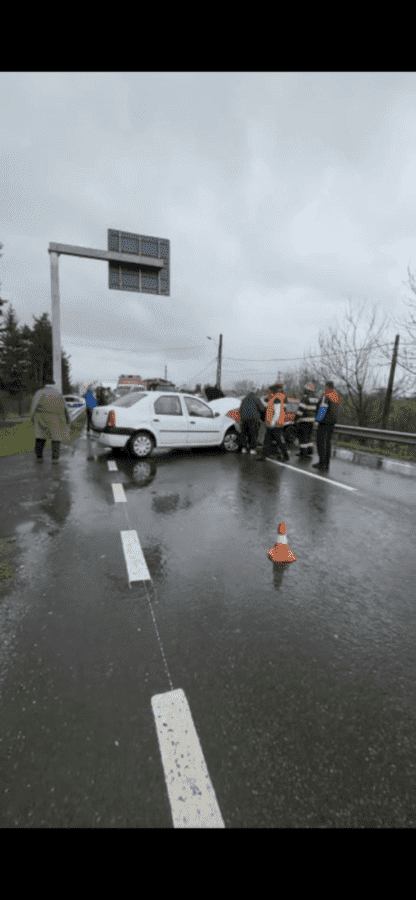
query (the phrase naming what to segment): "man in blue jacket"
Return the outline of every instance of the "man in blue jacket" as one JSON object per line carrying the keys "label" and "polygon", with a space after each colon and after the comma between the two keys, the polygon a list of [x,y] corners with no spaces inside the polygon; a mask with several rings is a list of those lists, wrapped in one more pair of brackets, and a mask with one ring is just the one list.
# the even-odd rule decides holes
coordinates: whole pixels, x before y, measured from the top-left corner
{"label": "man in blue jacket", "polygon": [[97,401],[89,388],[84,395],[83,395],[86,401],[87,426],[87,434],[89,434],[91,426],[92,410],[97,404]]}
{"label": "man in blue jacket", "polygon": [[317,406],[318,411],[317,448],[319,456],[319,462],[312,466],[322,471],[328,471],[329,467],[331,452],[331,443],[332,435],[338,416],[338,406],[342,401],[334,389],[333,381],[327,381],[325,385],[325,391],[320,397]]}

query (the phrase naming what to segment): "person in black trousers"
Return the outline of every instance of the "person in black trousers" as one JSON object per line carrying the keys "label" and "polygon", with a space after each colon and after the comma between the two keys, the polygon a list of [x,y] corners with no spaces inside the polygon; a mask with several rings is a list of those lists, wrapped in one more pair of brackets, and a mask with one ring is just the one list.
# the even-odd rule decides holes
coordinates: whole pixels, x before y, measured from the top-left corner
{"label": "person in black trousers", "polygon": [[246,453],[248,448],[251,454],[256,454],[257,440],[261,421],[265,419],[266,409],[255,392],[249,392],[243,399],[240,406],[241,438],[242,452]]}
{"label": "person in black trousers", "polygon": [[91,390],[89,388],[83,396],[86,401],[87,428],[87,434],[89,434],[91,427],[92,411],[95,406],[97,406],[97,401],[94,396]]}
{"label": "person in black trousers", "polygon": [[325,390],[319,399],[317,406],[318,412],[317,447],[320,461],[312,466],[322,471],[328,471],[330,462],[331,452],[331,443],[334,427],[337,421],[338,411],[338,404],[342,402],[338,395],[335,391],[333,381],[327,381],[325,385]]}

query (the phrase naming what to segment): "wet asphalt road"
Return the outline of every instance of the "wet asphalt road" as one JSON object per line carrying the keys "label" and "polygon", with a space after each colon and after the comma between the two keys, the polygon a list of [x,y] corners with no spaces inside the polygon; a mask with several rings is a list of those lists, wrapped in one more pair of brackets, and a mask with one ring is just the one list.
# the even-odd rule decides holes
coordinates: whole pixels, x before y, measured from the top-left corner
{"label": "wet asphalt road", "polygon": [[[0,459],[2,510],[0,538],[16,537],[7,560],[16,574],[0,591],[0,827],[101,827],[172,828],[172,818],[151,707],[151,696],[171,689],[182,688],[186,694],[225,827],[261,828],[414,827],[416,819],[416,722],[415,481],[333,460],[329,475],[313,478],[285,466],[212,450],[164,453],[143,464],[102,450],[82,436],[76,444],[62,449],[60,465],[52,467],[49,448],[40,467],[30,454]],[[153,581],[129,585],[120,536],[122,529],[136,529]],[[280,520],[286,522],[289,544],[299,558],[281,573],[267,559]],[[128,503],[115,503],[110,483],[122,483]],[[310,463],[299,463],[292,454],[293,467],[311,470]],[[115,459],[118,471],[108,471],[108,459]],[[330,481],[356,487],[352,493]]]}

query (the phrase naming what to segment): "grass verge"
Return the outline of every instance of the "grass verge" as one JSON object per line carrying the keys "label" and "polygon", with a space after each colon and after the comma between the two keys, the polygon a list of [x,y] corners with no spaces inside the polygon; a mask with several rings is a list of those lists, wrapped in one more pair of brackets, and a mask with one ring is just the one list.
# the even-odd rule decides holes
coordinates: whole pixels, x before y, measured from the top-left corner
{"label": "grass verge", "polygon": [[[25,421],[14,425],[6,426],[0,429],[0,457],[22,454],[35,451],[35,430],[29,419]],[[86,413],[82,412],[70,425],[70,443],[78,439],[86,422]],[[51,441],[47,440],[46,447],[50,447]]]}
{"label": "grass verge", "polygon": [[377,441],[369,441],[368,445],[364,445],[358,442],[354,441],[337,440],[336,445],[337,447],[349,449],[370,454],[395,459],[404,462],[416,462],[416,448],[412,445],[399,445],[392,442],[383,442],[382,450],[377,445]]}

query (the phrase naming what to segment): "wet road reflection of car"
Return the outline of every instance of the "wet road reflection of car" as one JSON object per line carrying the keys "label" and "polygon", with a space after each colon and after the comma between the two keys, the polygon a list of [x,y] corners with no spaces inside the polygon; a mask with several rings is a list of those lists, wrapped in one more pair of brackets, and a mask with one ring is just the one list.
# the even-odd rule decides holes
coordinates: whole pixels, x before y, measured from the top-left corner
{"label": "wet road reflection of car", "polygon": [[133,458],[144,459],[148,458],[155,448],[165,448],[220,447],[229,452],[235,452],[238,448],[238,435],[234,422],[220,412],[212,409],[210,404],[192,395],[167,391],[132,392],[111,402],[106,406],[95,407],[92,413],[91,431],[97,438],[100,446],[127,450]]}

